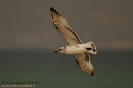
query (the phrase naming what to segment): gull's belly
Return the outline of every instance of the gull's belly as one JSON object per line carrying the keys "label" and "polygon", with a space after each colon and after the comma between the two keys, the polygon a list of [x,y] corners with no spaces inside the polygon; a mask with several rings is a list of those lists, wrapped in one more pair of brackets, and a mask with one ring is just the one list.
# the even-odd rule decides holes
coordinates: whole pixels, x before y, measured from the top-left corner
{"label": "gull's belly", "polygon": [[83,53],[87,51],[84,47],[78,46],[67,46],[65,49],[65,54],[72,54]]}

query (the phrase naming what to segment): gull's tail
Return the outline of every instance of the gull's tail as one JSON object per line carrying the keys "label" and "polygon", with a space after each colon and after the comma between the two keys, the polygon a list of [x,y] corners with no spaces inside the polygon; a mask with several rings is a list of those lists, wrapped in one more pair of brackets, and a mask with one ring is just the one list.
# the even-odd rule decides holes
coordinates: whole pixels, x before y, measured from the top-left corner
{"label": "gull's tail", "polygon": [[96,54],[97,52],[96,47],[92,41],[89,42],[84,44],[84,46],[87,50],[88,53]]}

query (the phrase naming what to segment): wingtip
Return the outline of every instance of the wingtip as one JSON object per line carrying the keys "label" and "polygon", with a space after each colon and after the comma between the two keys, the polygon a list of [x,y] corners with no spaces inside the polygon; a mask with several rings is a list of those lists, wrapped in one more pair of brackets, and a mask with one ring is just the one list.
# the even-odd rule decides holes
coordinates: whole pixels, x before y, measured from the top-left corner
{"label": "wingtip", "polygon": [[52,11],[61,16],[53,7],[50,7],[50,11]]}
{"label": "wingtip", "polygon": [[87,75],[92,76],[94,76],[94,72],[93,69],[91,73],[89,73],[85,71],[84,71]]}
{"label": "wingtip", "polygon": [[94,76],[94,71],[91,71],[93,72],[89,75]]}
{"label": "wingtip", "polygon": [[52,7],[50,7],[50,10],[53,11],[55,9]]}

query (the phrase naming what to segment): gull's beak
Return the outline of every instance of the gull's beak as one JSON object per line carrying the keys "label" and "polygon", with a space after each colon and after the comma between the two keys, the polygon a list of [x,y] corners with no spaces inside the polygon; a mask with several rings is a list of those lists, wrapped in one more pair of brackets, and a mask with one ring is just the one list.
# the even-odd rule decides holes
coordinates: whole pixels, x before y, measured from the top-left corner
{"label": "gull's beak", "polygon": [[53,52],[55,53],[59,52],[57,51]]}

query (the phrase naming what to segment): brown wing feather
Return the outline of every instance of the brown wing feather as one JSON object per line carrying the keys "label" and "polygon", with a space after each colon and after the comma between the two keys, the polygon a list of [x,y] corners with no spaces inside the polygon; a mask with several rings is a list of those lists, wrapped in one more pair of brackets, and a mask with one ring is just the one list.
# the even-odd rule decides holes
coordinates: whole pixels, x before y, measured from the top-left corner
{"label": "brown wing feather", "polygon": [[73,31],[69,26],[66,20],[65,21],[65,17],[64,19],[56,10],[53,10],[55,9],[51,7],[50,9],[51,19],[54,25],[57,29],[62,35],[63,36],[64,36],[66,40],[69,45],[73,45],[82,43],[82,42],[77,35],[76,32]]}
{"label": "brown wing feather", "polygon": [[78,65],[81,69],[82,70],[87,74],[93,76],[94,74],[94,70],[90,60],[90,58],[87,53],[81,53],[79,54],[75,54],[75,58]]}

